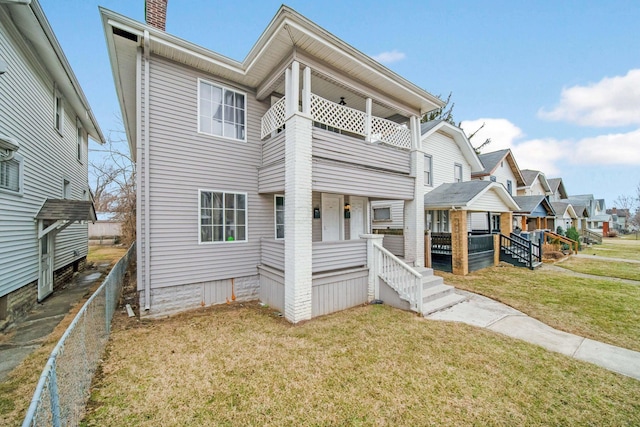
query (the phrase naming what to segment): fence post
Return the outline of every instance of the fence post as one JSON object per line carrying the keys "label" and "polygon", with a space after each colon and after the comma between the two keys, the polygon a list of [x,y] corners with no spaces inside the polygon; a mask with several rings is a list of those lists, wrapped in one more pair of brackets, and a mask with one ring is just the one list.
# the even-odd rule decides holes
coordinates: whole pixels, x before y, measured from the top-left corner
{"label": "fence post", "polygon": [[528,241],[529,251],[528,257],[529,259],[529,268],[532,269],[533,269],[533,244],[531,240]]}
{"label": "fence post", "polygon": [[106,327],[105,329],[108,336],[110,333],[110,324],[111,318],[110,314],[111,306],[110,302],[111,292],[109,284],[106,279],[105,282],[105,319]]}
{"label": "fence post", "polygon": [[431,245],[431,230],[426,230],[425,235],[425,267],[430,268],[432,268]]}

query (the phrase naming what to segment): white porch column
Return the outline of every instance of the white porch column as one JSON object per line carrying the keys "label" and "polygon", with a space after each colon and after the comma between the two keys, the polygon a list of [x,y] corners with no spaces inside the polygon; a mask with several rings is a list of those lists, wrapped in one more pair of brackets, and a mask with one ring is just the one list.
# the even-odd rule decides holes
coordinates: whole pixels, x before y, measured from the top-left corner
{"label": "white porch column", "polygon": [[312,159],[311,151],[312,139],[312,118],[298,111],[297,105],[299,87],[297,61],[292,66],[291,81],[285,96],[293,101],[291,107],[292,111],[286,120],[285,153],[285,267],[284,279],[285,285],[285,303],[284,312],[286,319],[294,324],[311,318],[312,310]]}
{"label": "white porch column", "polygon": [[369,269],[368,278],[368,302],[379,298],[379,284],[377,274],[378,274],[377,267],[377,261],[374,252],[374,242],[382,246],[384,235],[372,234],[361,234],[359,237],[367,240],[367,268]]}
{"label": "white porch column", "polygon": [[311,68],[308,66],[306,66],[303,73],[303,79],[302,102],[302,112],[306,115],[311,115]]}
{"label": "white porch column", "polygon": [[410,117],[410,125],[412,141],[412,147],[410,155],[411,175],[415,177],[415,182],[413,194],[413,200],[404,201],[404,251],[406,261],[413,262],[415,266],[420,267],[424,266],[424,159],[424,153],[422,149],[420,138],[420,122],[417,116]]}
{"label": "white porch column", "polygon": [[366,106],[365,127],[366,142],[371,142],[372,138],[372,99],[367,97],[366,102]]}

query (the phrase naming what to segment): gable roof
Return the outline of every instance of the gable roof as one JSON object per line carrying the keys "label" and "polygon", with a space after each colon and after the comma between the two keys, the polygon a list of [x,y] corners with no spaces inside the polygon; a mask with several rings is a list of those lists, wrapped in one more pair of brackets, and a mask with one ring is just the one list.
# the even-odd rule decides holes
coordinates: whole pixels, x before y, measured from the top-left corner
{"label": "gable roof", "polygon": [[573,207],[570,203],[562,202],[551,202],[551,205],[554,210],[555,211],[557,216],[564,216],[567,212],[571,218],[575,219],[579,216],[576,213],[575,209]]}
{"label": "gable roof", "polygon": [[552,206],[546,196],[542,195],[533,195],[529,196],[515,196],[514,199],[521,208],[515,212],[529,214],[536,210],[541,205],[549,216],[555,216],[555,212]]}
{"label": "gable roof", "polygon": [[136,112],[136,70],[137,52],[140,47],[145,56],[154,54],[216,76],[255,91],[259,100],[267,98],[276,88],[284,85],[284,69],[295,59],[315,70],[333,74],[335,70],[353,80],[338,82],[380,102],[384,101],[384,107],[408,115],[421,115],[436,108],[444,106],[444,102],[346,43],[289,7],[282,5],[243,61],[234,60],[145,24],[136,21],[101,7],[99,7],[117,93],[131,150],[135,153],[137,129]]}
{"label": "gable roof", "polygon": [[552,192],[544,174],[541,171],[525,169],[521,171],[524,179],[524,187],[531,187],[535,182],[537,178],[539,180],[545,192]]}
{"label": "gable roof", "polygon": [[492,175],[496,170],[498,166],[503,160],[507,161],[516,179],[516,187],[524,186],[525,184],[523,176],[510,149],[504,149],[496,151],[482,154],[478,156],[483,166],[483,170],[472,174],[472,177],[477,178]]}
{"label": "gable roof", "polygon": [[444,133],[452,138],[456,143],[461,152],[471,167],[472,172],[482,170],[482,164],[476,153],[462,129],[443,120],[428,121],[430,122],[421,123],[421,141],[424,143],[430,136],[439,131]]}
{"label": "gable roof", "polygon": [[[83,127],[90,137],[100,144],[104,144],[106,141],[81,87],[38,1],[33,0],[29,2],[20,2],[10,3],[0,2],[0,8],[6,8],[14,24],[30,48],[41,62],[51,77],[55,82],[57,90],[64,96],[65,108],[69,107],[81,122]],[[0,18],[4,15],[0,13]]]}
{"label": "gable roof", "polygon": [[442,184],[424,196],[424,203],[425,209],[452,209],[473,210],[473,206],[475,202],[488,192],[495,192],[500,198],[508,209],[513,210],[519,209],[519,207],[512,197],[501,184],[488,181],[473,180],[464,182],[450,183]]}
{"label": "gable roof", "polygon": [[568,196],[565,187],[563,183],[562,178],[549,178],[551,179],[547,179],[550,189],[553,194],[558,194],[559,192],[560,198],[561,199],[566,199]]}

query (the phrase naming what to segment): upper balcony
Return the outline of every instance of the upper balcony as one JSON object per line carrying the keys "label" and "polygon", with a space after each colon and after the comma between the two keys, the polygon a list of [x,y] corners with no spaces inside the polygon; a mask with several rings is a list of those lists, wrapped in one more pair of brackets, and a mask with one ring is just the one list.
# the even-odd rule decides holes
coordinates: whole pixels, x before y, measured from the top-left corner
{"label": "upper balcony", "polygon": [[[407,123],[401,123],[375,116],[371,114],[371,100],[366,101],[367,108],[365,112],[342,104],[330,101],[311,92],[310,97],[310,114],[315,125],[374,143],[377,142],[404,149],[410,149],[412,145],[411,132]],[[276,101],[261,119],[261,137],[264,139],[275,134],[284,128],[286,116],[286,96]]]}

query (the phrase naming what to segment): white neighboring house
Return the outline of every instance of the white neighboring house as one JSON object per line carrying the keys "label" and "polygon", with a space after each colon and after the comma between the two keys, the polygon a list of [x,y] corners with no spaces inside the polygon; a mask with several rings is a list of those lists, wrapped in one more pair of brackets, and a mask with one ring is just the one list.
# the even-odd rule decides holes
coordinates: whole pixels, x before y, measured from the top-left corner
{"label": "white neighboring house", "polygon": [[104,139],[80,86],[38,2],[4,2],[0,3],[0,330],[8,326],[27,312],[84,265],[87,253],[87,220],[95,220],[88,184],[87,137],[103,143]]}
{"label": "white neighboring house", "polygon": [[544,173],[540,171],[524,169],[521,172],[524,179],[524,185],[517,188],[517,196],[532,196],[543,195],[548,196],[552,194],[552,192]]}

